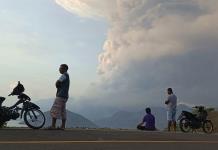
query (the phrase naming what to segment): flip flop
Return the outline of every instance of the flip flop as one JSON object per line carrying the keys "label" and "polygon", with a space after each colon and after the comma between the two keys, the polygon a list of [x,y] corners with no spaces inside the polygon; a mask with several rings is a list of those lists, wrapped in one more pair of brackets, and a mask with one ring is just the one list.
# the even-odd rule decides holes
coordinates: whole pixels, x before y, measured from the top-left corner
{"label": "flip flop", "polygon": [[58,129],[51,126],[43,129],[48,130],[56,130]]}
{"label": "flip flop", "polygon": [[57,130],[65,130],[65,128],[58,127]]}

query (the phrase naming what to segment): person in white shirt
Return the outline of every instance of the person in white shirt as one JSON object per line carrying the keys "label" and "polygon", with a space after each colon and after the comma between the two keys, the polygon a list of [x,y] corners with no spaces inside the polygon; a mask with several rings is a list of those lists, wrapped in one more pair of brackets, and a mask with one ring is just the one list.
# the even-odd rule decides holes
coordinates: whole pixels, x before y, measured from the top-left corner
{"label": "person in white shirt", "polygon": [[169,132],[171,127],[173,124],[173,130],[176,131],[176,119],[177,103],[177,97],[173,92],[172,88],[168,88],[167,91],[168,97],[166,101],[165,102],[166,106],[167,104],[168,109],[167,114],[168,126],[168,130]]}

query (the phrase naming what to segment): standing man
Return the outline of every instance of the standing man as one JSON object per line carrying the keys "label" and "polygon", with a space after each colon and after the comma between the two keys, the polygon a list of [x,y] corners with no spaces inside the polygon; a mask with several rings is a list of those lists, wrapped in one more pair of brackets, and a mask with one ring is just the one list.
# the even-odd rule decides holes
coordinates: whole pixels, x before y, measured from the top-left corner
{"label": "standing man", "polygon": [[59,70],[60,74],[62,74],[60,78],[56,81],[56,85],[57,91],[55,100],[50,112],[51,113],[52,121],[52,127],[51,125],[50,129],[56,129],[56,120],[58,119],[62,119],[62,123],[61,127],[58,128],[62,130],[66,129],[65,128],[66,122],[66,103],[69,97],[69,93],[70,80],[69,75],[67,71],[68,71],[68,66],[65,64],[61,64]]}
{"label": "standing man", "polygon": [[169,132],[171,127],[173,124],[173,130],[176,131],[176,119],[177,99],[176,95],[174,94],[172,88],[168,88],[167,91],[168,97],[166,101],[165,102],[166,106],[167,104],[168,109],[167,114],[168,126],[168,130]]}

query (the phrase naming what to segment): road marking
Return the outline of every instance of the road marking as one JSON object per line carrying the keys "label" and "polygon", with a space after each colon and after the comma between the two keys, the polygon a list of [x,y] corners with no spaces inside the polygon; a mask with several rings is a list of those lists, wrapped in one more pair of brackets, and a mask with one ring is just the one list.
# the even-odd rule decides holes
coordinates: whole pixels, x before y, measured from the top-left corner
{"label": "road marking", "polygon": [[103,141],[0,141],[0,144],[78,144],[82,143],[87,144],[96,143],[98,144],[103,143],[116,144],[121,143],[119,144],[126,143],[131,143],[135,144],[134,143],[138,144],[142,143],[140,144],[147,143],[158,143],[162,144],[167,143],[167,144],[174,143],[182,143],[186,144],[184,143],[191,144],[218,144],[218,141],[105,141],[101,140]]}

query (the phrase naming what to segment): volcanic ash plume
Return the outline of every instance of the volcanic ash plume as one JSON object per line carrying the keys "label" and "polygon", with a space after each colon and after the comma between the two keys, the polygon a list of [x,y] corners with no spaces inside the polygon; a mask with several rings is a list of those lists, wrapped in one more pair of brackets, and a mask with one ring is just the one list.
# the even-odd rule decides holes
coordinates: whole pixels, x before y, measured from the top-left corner
{"label": "volcanic ash plume", "polygon": [[[218,64],[218,61],[215,56],[218,56],[218,29],[218,9],[218,0],[126,0],[56,0],[56,2],[67,10],[83,17],[100,18],[107,20],[110,26],[107,37],[103,47],[103,51],[99,56],[99,64],[98,71],[101,77],[111,83],[107,86],[112,88],[116,87],[116,91],[119,92],[118,86],[125,93],[131,93],[136,94],[139,101],[143,101],[143,97],[146,96],[148,101],[158,97],[154,97],[151,95],[157,95],[160,91],[169,86],[177,87],[184,95],[184,99],[190,102],[193,97],[193,92],[203,94],[194,98],[203,101],[202,95],[212,98],[215,98],[216,93],[213,88],[216,84],[210,80],[218,82],[218,79],[211,74],[217,73],[213,67]],[[211,94],[202,93],[202,91],[206,92],[204,88],[206,85]],[[195,70],[201,71],[202,67],[207,70],[197,73]],[[128,97],[120,98],[128,101]],[[187,87],[189,87],[190,91],[186,91]]]}

